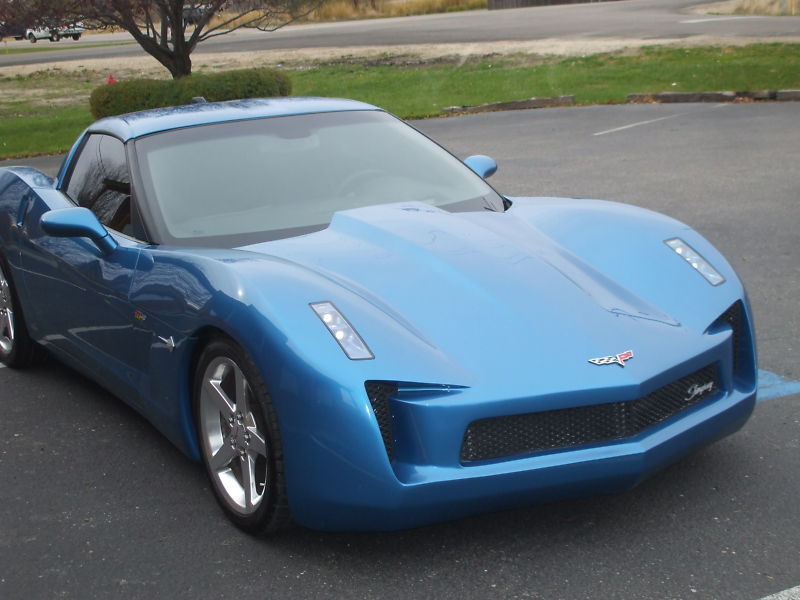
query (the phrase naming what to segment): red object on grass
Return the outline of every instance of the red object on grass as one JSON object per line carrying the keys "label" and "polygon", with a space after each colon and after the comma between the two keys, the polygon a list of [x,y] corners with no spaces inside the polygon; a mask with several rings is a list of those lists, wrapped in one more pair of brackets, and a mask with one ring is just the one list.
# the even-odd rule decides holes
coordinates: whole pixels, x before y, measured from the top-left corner
{"label": "red object on grass", "polygon": [[108,84],[112,84],[117,82],[113,75],[109,75],[106,82]]}

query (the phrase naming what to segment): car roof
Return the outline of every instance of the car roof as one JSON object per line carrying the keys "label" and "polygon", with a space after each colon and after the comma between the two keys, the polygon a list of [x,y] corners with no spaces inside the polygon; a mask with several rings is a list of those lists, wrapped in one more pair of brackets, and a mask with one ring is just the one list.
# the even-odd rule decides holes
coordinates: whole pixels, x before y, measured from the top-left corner
{"label": "car roof", "polygon": [[214,103],[203,102],[181,106],[160,108],[101,119],[88,128],[87,133],[107,133],[126,141],[159,132],[193,126],[277,116],[285,116],[314,113],[365,110],[381,110],[374,106],[358,101],[330,98],[290,97],[248,99]]}

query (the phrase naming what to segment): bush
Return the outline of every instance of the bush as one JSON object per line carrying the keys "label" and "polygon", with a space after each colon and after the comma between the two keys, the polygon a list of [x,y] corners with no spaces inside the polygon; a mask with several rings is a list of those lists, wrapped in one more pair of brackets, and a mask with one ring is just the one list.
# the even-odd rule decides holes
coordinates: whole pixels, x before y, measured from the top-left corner
{"label": "bush", "polygon": [[148,109],[188,104],[193,97],[200,96],[211,102],[257,97],[288,96],[291,92],[291,80],[285,72],[273,69],[262,68],[238,70],[209,74],[197,74],[176,80],[137,79],[102,85],[94,90],[90,97],[90,108],[95,119]]}

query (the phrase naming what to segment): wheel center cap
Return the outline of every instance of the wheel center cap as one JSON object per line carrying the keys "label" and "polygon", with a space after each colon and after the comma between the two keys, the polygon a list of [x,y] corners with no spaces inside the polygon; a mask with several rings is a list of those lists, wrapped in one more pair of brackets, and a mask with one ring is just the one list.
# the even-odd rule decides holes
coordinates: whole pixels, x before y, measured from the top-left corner
{"label": "wheel center cap", "polygon": [[249,446],[249,435],[246,428],[243,423],[237,420],[232,426],[230,434],[230,438],[232,446],[239,450],[246,450]]}

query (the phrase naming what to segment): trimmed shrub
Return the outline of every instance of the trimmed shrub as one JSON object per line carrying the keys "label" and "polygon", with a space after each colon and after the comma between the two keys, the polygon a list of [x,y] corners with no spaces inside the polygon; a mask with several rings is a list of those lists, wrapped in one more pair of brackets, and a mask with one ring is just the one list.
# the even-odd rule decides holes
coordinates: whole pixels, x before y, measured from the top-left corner
{"label": "trimmed shrub", "polygon": [[291,92],[291,80],[285,72],[273,69],[263,68],[237,70],[215,73],[201,73],[175,80],[136,79],[102,85],[94,90],[90,97],[90,108],[95,119],[155,108],[188,104],[194,96],[202,96],[210,102],[222,101],[256,97],[288,96]]}
{"label": "trimmed shrub", "polygon": [[177,86],[172,81],[158,80],[137,79],[102,85],[94,90],[90,97],[90,110],[95,118],[107,117],[145,109],[167,106],[177,104]]}

